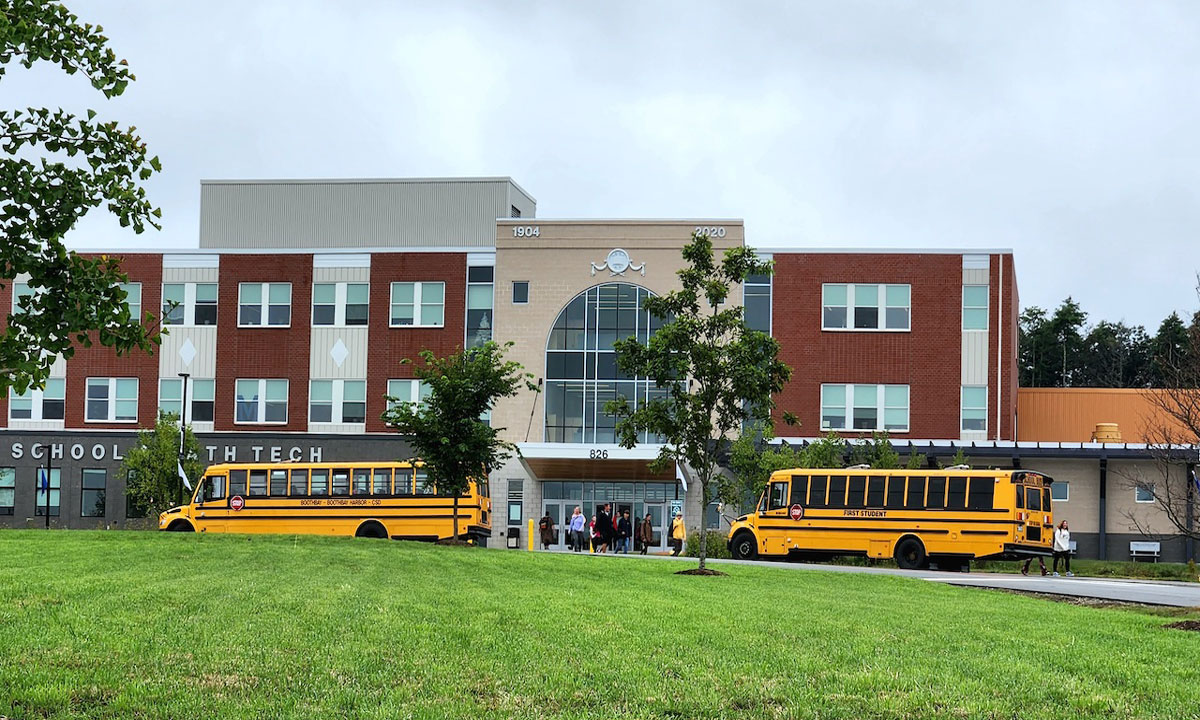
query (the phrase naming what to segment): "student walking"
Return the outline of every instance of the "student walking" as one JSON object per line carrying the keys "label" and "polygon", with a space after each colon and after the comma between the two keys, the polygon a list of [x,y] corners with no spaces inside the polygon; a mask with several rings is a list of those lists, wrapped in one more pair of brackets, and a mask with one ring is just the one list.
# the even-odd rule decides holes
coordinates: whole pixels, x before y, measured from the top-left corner
{"label": "student walking", "polygon": [[1067,520],[1062,520],[1054,533],[1053,548],[1053,576],[1059,576],[1058,568],[1060,559],[1063,560],[1066,576],[1073,577],[1073,573],[1070,570],[1070,535]]}
{"label": "student walking", "polygon": [[596,552],[601,553],[605,553],[613,539],[614,531],[613,520],[611,514],[611,505],[606,503],[596,514],[595,523],[595,531],[597,538],[598,547]]}
{"label": "student walking", "polygon": [[551,545],[555,543],[556,537],[556,526],[548,508],[546,514],[541,519],[539,527],[541,539],[544,550],[549,550]]}
{"label": "student walking", "polygon": [[630,518],[630,511],[624,510],[620,518],[617,522],[617,547],[616,552],[628,554],[632,535],[632,524]]}
{"label": "student walking", "polygon": [[639,525],[638,536],[641,546],[641,554],[646,556],[648,548],[652,542],[653,536],[653,530],[651,514],[647,513],[644,519]]}
{"label": "student walking", "polygon": [[678,556],[681,554],[686,536],[686,530],[681,513],[677,513],[671,523],[670,534],[671,542],[673,549],[672,556]]}
{"label": "student walking", "polygon": [[[1021,570],[1022,575],[1027,575],[1033,558],[1030,557],[1025,560]],[[1043,559],[1040,555],[1037,558],[1040,567],[1041,575],[1045,576],[1049,574]]]}
{"label": "student walking", "polygon": [[588,526],[588,530],[591,552],[596,554],[599,544],[599,531],[596,524],[597,516],[593,514]]}
{"label": "student walking", "polygon": [[586,521],[586,517],[582,514],[580,506],[576,506],[572,515],[569,528],[571,536],[571,545],[574,552],[581,552],[585,544],[585,537],[584,533]]}

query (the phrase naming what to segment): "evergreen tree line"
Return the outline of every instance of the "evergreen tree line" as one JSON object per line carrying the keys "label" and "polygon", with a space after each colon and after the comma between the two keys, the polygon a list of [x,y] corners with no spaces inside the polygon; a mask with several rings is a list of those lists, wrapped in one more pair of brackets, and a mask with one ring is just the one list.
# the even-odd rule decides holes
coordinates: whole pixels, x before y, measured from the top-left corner
{"label": "evergreen tree line", "polygon": [[1172,369],[1187,365],[1193,360],[1193,337],[1200,338],[1200,313],[1195,314],[1187,326],[1175,311],[1162,321],[1154,335],[1148,334],[1144,327],[1103,320],[1093,325],[1087,324],[1087,313],[1069,296],[1052,314],[1037,306],[1028,307],[1021,314],[1019,321],[1019,381],[1021,387],[1105,387],[1128,388],[1169,387],[1173,386]]}

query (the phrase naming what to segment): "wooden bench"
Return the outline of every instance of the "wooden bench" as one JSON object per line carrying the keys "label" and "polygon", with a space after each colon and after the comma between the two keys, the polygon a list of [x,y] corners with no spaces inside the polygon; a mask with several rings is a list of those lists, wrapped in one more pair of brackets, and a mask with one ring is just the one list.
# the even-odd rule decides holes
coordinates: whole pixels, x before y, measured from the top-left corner
{"label": "wooden bench", "polygon": [[1140,559],[1149,559],[1156,563],[1160,556],[1161,546],[1161,542],[1139,541],[1133,541],[1129,542],[1131,559],[1136,562]]}

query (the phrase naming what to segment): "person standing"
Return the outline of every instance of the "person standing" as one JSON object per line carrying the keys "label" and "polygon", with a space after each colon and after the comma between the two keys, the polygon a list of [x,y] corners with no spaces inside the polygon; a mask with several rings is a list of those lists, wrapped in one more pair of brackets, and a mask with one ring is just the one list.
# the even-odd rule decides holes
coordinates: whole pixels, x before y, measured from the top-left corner
{"label": "person standing", "polygon": [[629,554],[632,531],[632,524],[630,518],[630,511],[624,510],[620,518],[617,522],[617,553]]}
{"label": "person standing", "polygon": [[596,523],[597,519],[596,515],[593,515],[588,526],[588,534],[590,542],[590,549],[592,553],[597,552],[599,536]]}
{"label": "person standing", "polygon": [[551,545],[556,541],[556,526],[548,508],[545,515],[541,519],[539,527],[542,542],[544,550],[549,550]]}
{"label": "person standing", "polygon": [[586,521],[586,517],[582,514],[580,506],[576,506],[572,515],[569,528],[571,535],[571,541],[573,552],[581,552],[585,544],[585,537],[584,532]]}
{"label": "person standing", "polygon": [[672,556],[678,556],[681,554],[686,537],[686,530],[681,513],[677,512],[671,524],[670,531],[671,542],[673,549]]}
{"label": "person standing", "polygon": [[652,543],[653,533],[653,528],[651,514],[647,513],[639,526],[638,535],[641,545],[641,554],[646,556],[649,545]]}
{"label": "person standing", "polygon": [[611,514],[611,505],[606,503],[596,514],[595,523],[595,530],[597,537],[598,548],[595,552],[604,553],[608,550],[609,545],[612,541],[614,532],[613,521]]}
{"label": "person standing", "polygon": [[1070,570],[1070,535],[1067,520],[1062,520],[1057,528],[1054,532],[1053,548],[1053,576],[1059,576],[1058,568],[1060,559],[1063,560],[1066,576],[1073,577],[1073,574]]}

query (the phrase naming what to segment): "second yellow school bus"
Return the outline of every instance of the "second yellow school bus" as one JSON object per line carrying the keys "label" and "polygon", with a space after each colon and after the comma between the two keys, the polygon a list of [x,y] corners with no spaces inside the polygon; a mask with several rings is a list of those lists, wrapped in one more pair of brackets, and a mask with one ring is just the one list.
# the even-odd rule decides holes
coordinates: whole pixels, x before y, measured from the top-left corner
{"label": "second yellow school bus", "polygon": [[209,466],[198,483],[190,503],[160,514],[159,530],[191,532],[300,533],[435,541],[452,537],[456,505],[460,536],[465,536],[484,546],[491,532],[491,504],[486,477],[472,480],[467,493],[457,498],[440,492],[428,481],[423,466],[410,463],[367,461],[323,464],[280,463],[276,464],[224,464]]}
{"label": "second yellow school bus", "polygon": [[774,472],[755,511],[737,518],[730,529],[729,546],[734,558],[777,557],[821,557],[848,555],[895,559],[900,568],[926,568],[931,560],[941,568],[960,567],[971,559],[1013,559],[1050,554],[1053,532],[1050,492],[1051,478],[1041,473],[1022,470],[981,470],[951,469],[934,471],[853,469],[793,469]]}

